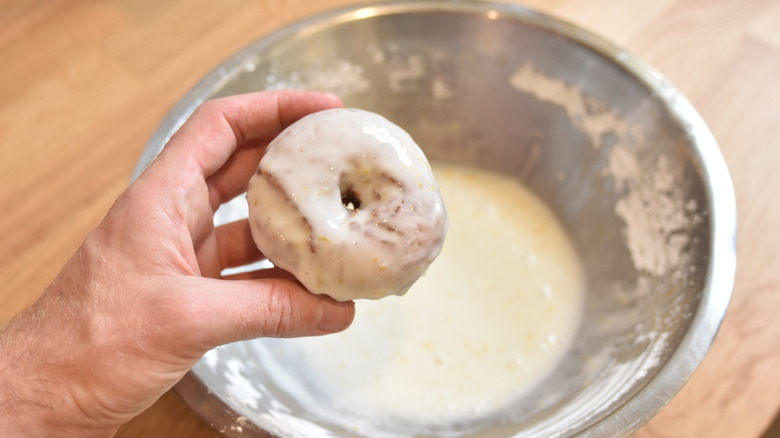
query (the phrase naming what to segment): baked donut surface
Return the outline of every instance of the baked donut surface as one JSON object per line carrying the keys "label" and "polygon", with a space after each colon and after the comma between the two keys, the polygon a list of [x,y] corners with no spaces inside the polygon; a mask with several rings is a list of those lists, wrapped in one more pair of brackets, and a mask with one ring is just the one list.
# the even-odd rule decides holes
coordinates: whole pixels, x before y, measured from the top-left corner
{"label": "baked donut surface", "polygon": [[447,226],[446,211],[426,157],[407,132],[376,113],[353,109],[332,109],[308,115],[287,128],[271,142],[248,186],[249,220],[253,238],[258,247],[273,264],[290,272],[312,292],[327,295],[341,301],[363,298],[378,299],[392,294],[401,295],[422,275],[441,250]]}

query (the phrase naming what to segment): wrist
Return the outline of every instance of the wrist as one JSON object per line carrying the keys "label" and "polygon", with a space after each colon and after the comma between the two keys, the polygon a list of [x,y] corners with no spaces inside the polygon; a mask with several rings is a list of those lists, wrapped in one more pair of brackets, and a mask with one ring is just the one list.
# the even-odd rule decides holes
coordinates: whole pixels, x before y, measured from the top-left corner
{"label": "wrist", "polygon": [[44,296],[31,308],[0,328],[0,383],[0,437],[47,437],[51,436],[76,437],[107,437],[116,433],[117,427],[103,426],[95,423],[83,411],[74,397],[72,383],[65,375],[65,369],[57,363],[57,358],[62,357],[76,346],[65,338],[69,327],[59,327],[65,330],[54,330],[47,322],[51,321],[52,315],[48,314],[45,322],[43,315],[49,313],[46,304],[50,297]]}

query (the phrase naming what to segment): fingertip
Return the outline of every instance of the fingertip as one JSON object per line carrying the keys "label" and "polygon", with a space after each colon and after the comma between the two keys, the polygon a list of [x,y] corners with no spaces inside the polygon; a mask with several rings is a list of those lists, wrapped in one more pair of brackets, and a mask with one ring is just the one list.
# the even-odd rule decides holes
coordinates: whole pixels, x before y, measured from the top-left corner
{"label": "fingertip", "polygon": [[326,100],[330,100],[334,108],[340,108],[344,106],[343,102],[339,96],[333,93],[325,92],[321,93]]}
{"label": "fingertip", "polygon": [[316,112],[330,109],[343,108],[344,106],[343,102],[340,97],[336,94],[328,92],[314,91],[304,91],[297,95],[305,98],[307,104],[311,106],[310,112]]}
{"label": "fingertip", "polygon": [[354,301],[339,302],[327,296],[323,296],[321,300],[315,316],[315,326],[324,333],[333,333],[342,331],[348,328],[354,319],[355,311]]}

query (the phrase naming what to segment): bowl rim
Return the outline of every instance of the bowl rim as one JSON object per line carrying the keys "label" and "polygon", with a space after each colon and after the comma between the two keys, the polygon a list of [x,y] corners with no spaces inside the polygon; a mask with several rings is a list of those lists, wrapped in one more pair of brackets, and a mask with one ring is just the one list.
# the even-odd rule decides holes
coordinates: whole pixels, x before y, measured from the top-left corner
{"label": "bowl rim", "polygon": [[[656,69],[607,40],[577,25],[527,7],[514,4],[486,1],[397,0],[346,6],[318,13],[285,25],[261,37],[227,58],[190,89],[168,113],[150,139],[137,164],[132,179],[137,178],[194,110],[260,53],[287,38],[315,33],[324,28],[344,23],[379,16],[426,12],[448,12],[480,14],[490,19],[511,19],[549,30],[597,52],[633,76],[651,91],[683,129],[690,141],[695,158],[699,161],[708,201],[709,218],[712,231],[707,275],[701,299],[688,329],[666,364],[631,398],[575,435],[580,437],[618,436],[631,434],[664,407],[689,379],[709,350],[721,325],[730,301],[736,272],[736,243],[737,217],[735,193],[727,166],[714,136],[692,104]],[[200,415],[227,436],[237,435],[229,426],[239,421],[240,415],[216,395],[210,393],[194,371],[190,371],[175,387],[180,396]],[[243,433],[251,432],[258,436],[270,436],[266,431],[244,424]]]}

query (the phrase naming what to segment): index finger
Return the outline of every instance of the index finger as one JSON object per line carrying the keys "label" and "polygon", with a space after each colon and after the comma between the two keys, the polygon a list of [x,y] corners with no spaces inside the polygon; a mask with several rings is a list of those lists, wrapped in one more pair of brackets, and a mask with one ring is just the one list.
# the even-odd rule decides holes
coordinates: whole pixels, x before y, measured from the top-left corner
{"label": "index finger", "polygon": [[[165,163],[160,165],[162,172],[171,171],[165,166],[175,166],[180,170],[182,166],[200,173],[204,179],[213,175],[227,162],[240,145],[274,137],[286,127],[307,114],[335,107],[342,106],[339,98],[331,94],[315,92],[283,90],[258,92],[233,96],[207,101],[199,107],[170,140],[161,153]],[[228,188],[217,188],[223,191]]]}

